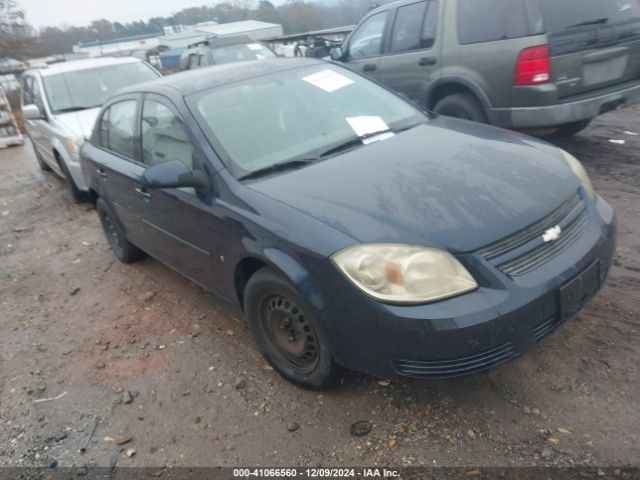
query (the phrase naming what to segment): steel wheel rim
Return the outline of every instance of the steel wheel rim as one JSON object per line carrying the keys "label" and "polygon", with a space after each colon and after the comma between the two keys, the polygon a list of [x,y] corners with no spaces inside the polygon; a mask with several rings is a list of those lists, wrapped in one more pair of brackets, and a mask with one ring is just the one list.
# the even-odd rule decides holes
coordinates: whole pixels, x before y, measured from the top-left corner
{"label": "steel wheel rim", "polygon": [[271,295],[262,300],[261,311],[261,326],[272,349],[287,366],[303,374],[310,373],[316,369],[319,359],[319,341],[314,328],[300,308],[288,298],[282,295]]}

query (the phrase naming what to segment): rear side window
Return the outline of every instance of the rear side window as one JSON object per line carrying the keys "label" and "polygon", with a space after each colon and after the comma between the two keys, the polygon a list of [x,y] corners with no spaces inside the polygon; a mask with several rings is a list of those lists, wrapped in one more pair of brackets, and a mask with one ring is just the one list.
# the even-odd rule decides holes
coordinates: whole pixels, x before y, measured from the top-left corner
{"label": "rear side window", "polygon": [[[457,15],[458,39],[461,44],[470,44],[517,38],[544,33],[544,27],[541,14],[535,3],[528,0],[459,0]],[[565,0],[558,0],[559,5]]]}
{"label": "rear side window", "polygon": [[124,157],[134,159],[134,149],[135,121],[137,104],[135,100],[130,100],[117,103],[111,106],[102,117],[99,129],[100,141],[102,147]]}
{"label": "rear side window", "polygon": [[391,52],[398,52],[430,48],[433,46],[435,39],[435,32],[437,24],[437,1],[424,1],[398,8],[391,40]]}

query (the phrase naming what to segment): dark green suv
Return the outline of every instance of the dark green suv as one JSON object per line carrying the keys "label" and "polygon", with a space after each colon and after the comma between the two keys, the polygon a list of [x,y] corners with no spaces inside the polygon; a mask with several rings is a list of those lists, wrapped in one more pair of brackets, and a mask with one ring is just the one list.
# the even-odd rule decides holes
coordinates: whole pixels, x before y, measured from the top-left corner
{"label": "dark green suv", "polygon": [[375,9],[363,19],[342,47],[332,50],[332,59],[342,61],[384,83],[418,103],[438,113],[518,129],[554,127],[562,134],[574,134],[585,128],[594,117],[622,106],[640,102],[640,0],[404,0]]}

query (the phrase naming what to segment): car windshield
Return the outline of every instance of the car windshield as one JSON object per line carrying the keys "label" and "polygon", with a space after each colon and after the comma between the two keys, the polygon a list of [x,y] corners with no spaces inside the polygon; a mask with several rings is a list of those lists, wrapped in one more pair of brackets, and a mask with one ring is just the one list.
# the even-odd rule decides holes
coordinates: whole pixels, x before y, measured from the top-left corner
{"label": "car windshield", "polygon": [[274,53],[263,45],[259,43],[253,43],[249,44],[235,45],[232,46],[216,48],[212,52],[213,57],[215,64],[222,64],[245,61],[270,59],[277,57]]}
{"label": "car windshield", "polygon": [[640,4],[635,0],[540,0],[543,13],[545,18],[546,28],[549,33],[558,33],[571,29],[591,25],[614,24],[631,20],[640,20]]}
{"label": "car windshield", "polygon": [[372,82],[343,68],[328,64],[319,66],[293,69],[210,89],[190,96],[187,100],[190,108],[212,144],[231,172],[238,178],[288,162],[313,160],[332,150],[339,151],[342,144],[355,148],[376,139],[371,138],[362,142],[357,139],[374,136],[377,132],[405,130],[428,120],[426,115],[401,98]]}
{"label": "car windshield", "polygon": [[110,66],[72,71],[44,77],[43,81],[50,108],[54,114],[99,107],[111,96],[120,89],[157,78],[158,74],[144,62],[136,62]]}

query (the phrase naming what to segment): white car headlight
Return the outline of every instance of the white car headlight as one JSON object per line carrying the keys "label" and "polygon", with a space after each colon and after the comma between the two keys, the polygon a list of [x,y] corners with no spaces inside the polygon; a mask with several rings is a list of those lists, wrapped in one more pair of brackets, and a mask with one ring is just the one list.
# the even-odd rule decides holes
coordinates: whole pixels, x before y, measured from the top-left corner
{"label": "white car headlight", "polygon": [[465,293],[479,288],[477,282],[454,256],[443,250],[427,247],[391,244],[373,244],[351,247],[332,256],[334,262],[346,276],[368,295],[380,301],[392,303],[424,303],[438,301]]}
{"label": "white car headlight", "polygon": [[596,194],[588,174],[583,166],[579,160],[569,153],[563,150],[562,151],[565,159],[574,173],[581,181],[584,189],[592,200],[595,200]]}

